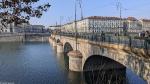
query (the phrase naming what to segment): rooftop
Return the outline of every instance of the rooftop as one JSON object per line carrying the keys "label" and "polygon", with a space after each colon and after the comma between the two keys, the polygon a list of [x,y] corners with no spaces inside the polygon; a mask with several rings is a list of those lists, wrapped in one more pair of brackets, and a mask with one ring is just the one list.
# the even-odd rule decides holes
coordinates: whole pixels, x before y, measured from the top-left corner
{"label": "rooftop", "polygon": [[[77,22],[80,21],[87,19],[92,19],[105,20],[128,20],[133,21],[137,21],[139,20],[134,17],[130,16],[126,18],[115,17],[111,16],[110,17],[108,16],[88,16],[90,17],[86,17],[80,20],[77,20]],[[146,22],[150,22],[150,19],[142,19],[142,21]],[[62,25],[62,26],[74,23],[74,21],[67,23]],[[55,27],[57,27],[56,25]]]}
{"label": "rooftop", "polygon": [[[89,16],[91,17],[86,17],[80,20],[77,20],[77,22],[80,21],[87,19],[93,19],[106,20],[127,20],[125,18],[115,17],[102,16]],[[71,24],[75,21],[70,22],[63,25],[70,24]]]}
{"label": "rooftop", "polygon": [[138,20],[134,17],[128,17],[127,20],[136,21]]}
{"label": "rooftop", "polygon": [[115,17],[109,17],[105,16],[107,17],[103,16],[91,16],[84,19],[95,19],[108,20],[118,20],[123,19],[125,18]]}
{"label": "rooftop", "polygon": [[61,25],[54,25],[52,26],[48,26],[51,27],[61,27]]}
{"label": "rooftop", "polygon": [[141,19],[141,21],[146,22],[150,22],[150,19]]}

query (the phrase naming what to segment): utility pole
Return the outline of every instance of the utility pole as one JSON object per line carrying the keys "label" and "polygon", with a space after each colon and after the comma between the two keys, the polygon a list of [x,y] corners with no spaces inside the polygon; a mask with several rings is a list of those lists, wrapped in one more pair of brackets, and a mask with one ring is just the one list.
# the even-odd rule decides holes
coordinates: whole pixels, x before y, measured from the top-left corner
{"label": "utility pole", "polygon": [[82,4],[82,0],[79,0],[79,4],[81,12],[81,21],[83,18],[83,11]]}
{"label": "utility pole", "polygon": [[94,19],[93,17],[92,24],[93,24],[92,27],[93,27],[92,30],[92,40],[96,40],[94,38],[95,35],[94,34],[95,27],[94,23]]}
{"label": "utility pole", "polygon": [[62,16],[60,16],[60,26],[62,23],[62,21],[64,17]]}
{"label": "utility pole", "polygon": [[77,40],[77,12],[76,14],[77,10],[77,7],[76,0],[75,1],[75,43],[76,41],[75,45],[76,45],[75,49],[77,52],[77,43],[78,45]]}
{"label": "utility pole", "polygon": [[119,32],[119,34],[118,37],[120,34],[121,22],[122,18],[121,20],[122,16],[122,5],[120,1],[121,0],[117,0],[117,5],[116,3],[117,10],[119,10],[120,22],[119,27],[118,25]]}
{"label": "utility pole", "polygon": [[122,12],[123,10],[127,10],[129,9],[125,9],[122,5],[121,1],[119,0],[117,0],[117,5],[116,3],[117,10],[119,10],[120,21],[119,34],[119,36],[121,32],[120,29],[125,26],[124,25],[125,22],[123,22],[123,25],[121,25],[122,21]]}
{"label": "utility pole", "polygon": [[63,16],[60,16],[60,25],[57,27],[59,27],[59,31],[58,29],[59,33],[61,32],[62,24]]}
{"label": "utility pole", "polygon": [[121,19],[122,17],[122,7],[123,9],[122,4],[120,1],[121,0],[117,0],[117,4],[116,5],[118,11],[119,9],[119,15]]}

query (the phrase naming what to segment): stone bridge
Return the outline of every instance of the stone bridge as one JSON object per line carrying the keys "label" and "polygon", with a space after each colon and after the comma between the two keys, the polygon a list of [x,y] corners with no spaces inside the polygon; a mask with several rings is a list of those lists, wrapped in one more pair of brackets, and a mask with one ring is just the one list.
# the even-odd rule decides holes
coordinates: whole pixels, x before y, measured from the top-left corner
{"label": "stone bridge", "polygon": [[[76,48],[76,42],[75,38],[71,37],[55,35],[51,35],[51,37],[49,37],[49,41],[52,46],[57,50],[57,53],[68,53],[69,57],[69,69],[72,71],[83,71],[86,65],[85,65],[88,61],[89,60],[93,58],[91,57],[97,56],[101,57],[101,58],[109,60],[113,60],[113,61],[118,63],[124,66],[125,67],[130,69],[140,77],[144,79],[148,84],[150,84],[150,59],[149,55],[145,53],[143,49],[137,48],[131,48],[122,44],[112,44],[105,42],[100,42],[92,41],[84,39],[80,39],[80,37],[77,41],[77,51]],[[110,63],[106,64],[109,65],[108,68],[112,68],[110,67],[114,66]],[[149,49],[148,52],[150,52]]]}

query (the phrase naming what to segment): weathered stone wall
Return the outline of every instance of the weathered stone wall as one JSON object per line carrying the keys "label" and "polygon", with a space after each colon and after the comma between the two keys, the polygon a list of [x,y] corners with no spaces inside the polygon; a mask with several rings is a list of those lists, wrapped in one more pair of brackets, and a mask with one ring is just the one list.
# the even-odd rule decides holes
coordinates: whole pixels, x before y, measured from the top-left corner
{"label": "weathered stone wall", "polygon": [[32,36],[28,35],[30,36],[26,36],[23,34],[4,34],[0,35],[0,42],[26,42],[24,41],[29,42],[44,42],[48,41],[49,36],[38,36],[30,35]]}
{"label": "weathered stone wall", "polygon": [[0,37],[0,42],[20,42],[24,40],[24,36],[3,36],[5,37],[1,36]]}
{"label": "weathered stone wall", "polygon": [[28,42],[48,42],[49,37],[47,36],[44,37],[40,36],[30,36],[32,37],[29,36],[25,38],[25,41]]}
{"label": "weathered stone wall", "polygon": [[81,71],[82,69],[82,65],[81,67],[82,62],[82,58],[71,57],[70,55],[69,60],[69,69],[72,71]]}

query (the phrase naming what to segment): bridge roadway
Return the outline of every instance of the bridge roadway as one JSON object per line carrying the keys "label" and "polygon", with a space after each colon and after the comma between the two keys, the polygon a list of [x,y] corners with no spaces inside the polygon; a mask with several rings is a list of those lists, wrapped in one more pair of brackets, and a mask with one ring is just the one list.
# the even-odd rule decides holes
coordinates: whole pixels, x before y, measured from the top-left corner
{"label": "bridge roadway", "polygon": [[[84,69],[86,62],[94,56],[104,57],[114,61],[130,69],[140,77],[144,79],[148,84],[150,84],[150,56],[149,51],[150,53],[149,43],[144,41],[142,41],[141,45],[136,46],[131,44],[136,44],[136,42],[132,43],[134,42],[128,44],[128,42],[120,44],[113,42],[110,40],[108,41],[100,39],[102,40],[95,39],[97,40],[92,40],[85,38],[78,38],[77,43],[77,52],[76,49],[76,41],[74,36],[66,35],[54,35],[54,34],[49,37],[49,41],[52,46],[57,50],[57,53],[68,53],[69,57],[69,69],[72,71],[84,71]],[[130,41],[129,39],[128,41]]]}

